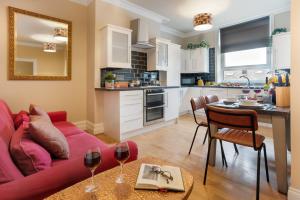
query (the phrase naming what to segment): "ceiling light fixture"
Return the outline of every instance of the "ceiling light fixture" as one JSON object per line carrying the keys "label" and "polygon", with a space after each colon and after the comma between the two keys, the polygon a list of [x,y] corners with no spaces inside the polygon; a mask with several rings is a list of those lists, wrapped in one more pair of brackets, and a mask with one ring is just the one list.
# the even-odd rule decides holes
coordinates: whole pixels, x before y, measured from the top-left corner
{"label": "ceiling light fixture", "polygon": [[54,53],[56,52],[56,44],[54,43],[44,43],[44,47],[43,51],[45,52],[49,52]]}
{"label": "ceiling light fixture", "polygon": [[54,38],[59,41],[67,42],[68,40],[68,30],[64,28],[55,28],[54,31],[55,31],[54,34]]}
{"label": "ceiling light fixture", "polygon": [[201,13],[195,16],[194,17],[193,23],[194,27],[194,30],[199,31],[205,31],[211,29],[213,26],[211,22],[212,20],[212,15],[209,13]]}

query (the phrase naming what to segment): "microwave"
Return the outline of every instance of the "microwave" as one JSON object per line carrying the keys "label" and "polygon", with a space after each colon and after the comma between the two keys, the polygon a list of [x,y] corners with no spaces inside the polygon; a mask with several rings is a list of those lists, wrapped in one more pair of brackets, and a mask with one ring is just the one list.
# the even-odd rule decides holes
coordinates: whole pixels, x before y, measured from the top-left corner
{"label": "microwave", "polygon": [[196,85],[196,77],[181,77],[181,85],[184,86],[192,86]]}

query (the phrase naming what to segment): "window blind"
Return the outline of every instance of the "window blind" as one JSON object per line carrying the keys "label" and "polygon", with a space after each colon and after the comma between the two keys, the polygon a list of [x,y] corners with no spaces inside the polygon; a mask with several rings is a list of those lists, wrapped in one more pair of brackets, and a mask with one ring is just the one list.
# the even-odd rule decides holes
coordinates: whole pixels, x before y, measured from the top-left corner
{"label": "window blind", "polygon": [[221,53],[222,53],[245,50],[265,47],[269,46],[269,38],[270,34],[269,21],[269,17],[264,17],[259,19],[258,19],[221,29],[220,31],[221,43]]}

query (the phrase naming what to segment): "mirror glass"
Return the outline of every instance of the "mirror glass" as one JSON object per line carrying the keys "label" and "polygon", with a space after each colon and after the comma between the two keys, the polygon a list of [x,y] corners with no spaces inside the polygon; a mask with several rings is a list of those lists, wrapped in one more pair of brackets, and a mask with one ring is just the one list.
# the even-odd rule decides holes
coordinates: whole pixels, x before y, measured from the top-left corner
{"label": "mirror glass", "polygon": [[13,66],[10,66],[13,74],[10,74],[12,79],[49,80],[53,79],[70,80],[70,67],[71,65],[69,57],[71,53],[69,48],[70,34],[70,23],[64,23],[62,19],[58,21],[38,14],[34,14],[25,11],[23,12],[14,12],[14,47]]}

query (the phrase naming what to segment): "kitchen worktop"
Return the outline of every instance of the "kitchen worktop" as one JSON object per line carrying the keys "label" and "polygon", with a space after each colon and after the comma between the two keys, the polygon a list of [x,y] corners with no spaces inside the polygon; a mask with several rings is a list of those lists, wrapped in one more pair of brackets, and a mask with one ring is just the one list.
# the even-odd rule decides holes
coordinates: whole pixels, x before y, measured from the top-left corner
{"label": "kitchen worktop", "polygon": [[[196,87],[203,88],[218,88],[233,89],[245,89],[243,88],[247,89],[247,86],[199,86],[195,85],[191,86],[187,86],[184,85],[180,87],[191,87],[198,88]],[[263,86],[250,86],[250,89],[263,89]]]}
{"label": "kitchen worktop", "polygon": [[95,90],[106,91],[128,91],[137,90],[152,89],[167,89],[176,88],[180,88],[180,86],[142,86],[140,87],[136,87],[120,88],[114,88],[110,89],[102,87],[100,88],[95,88]]}

